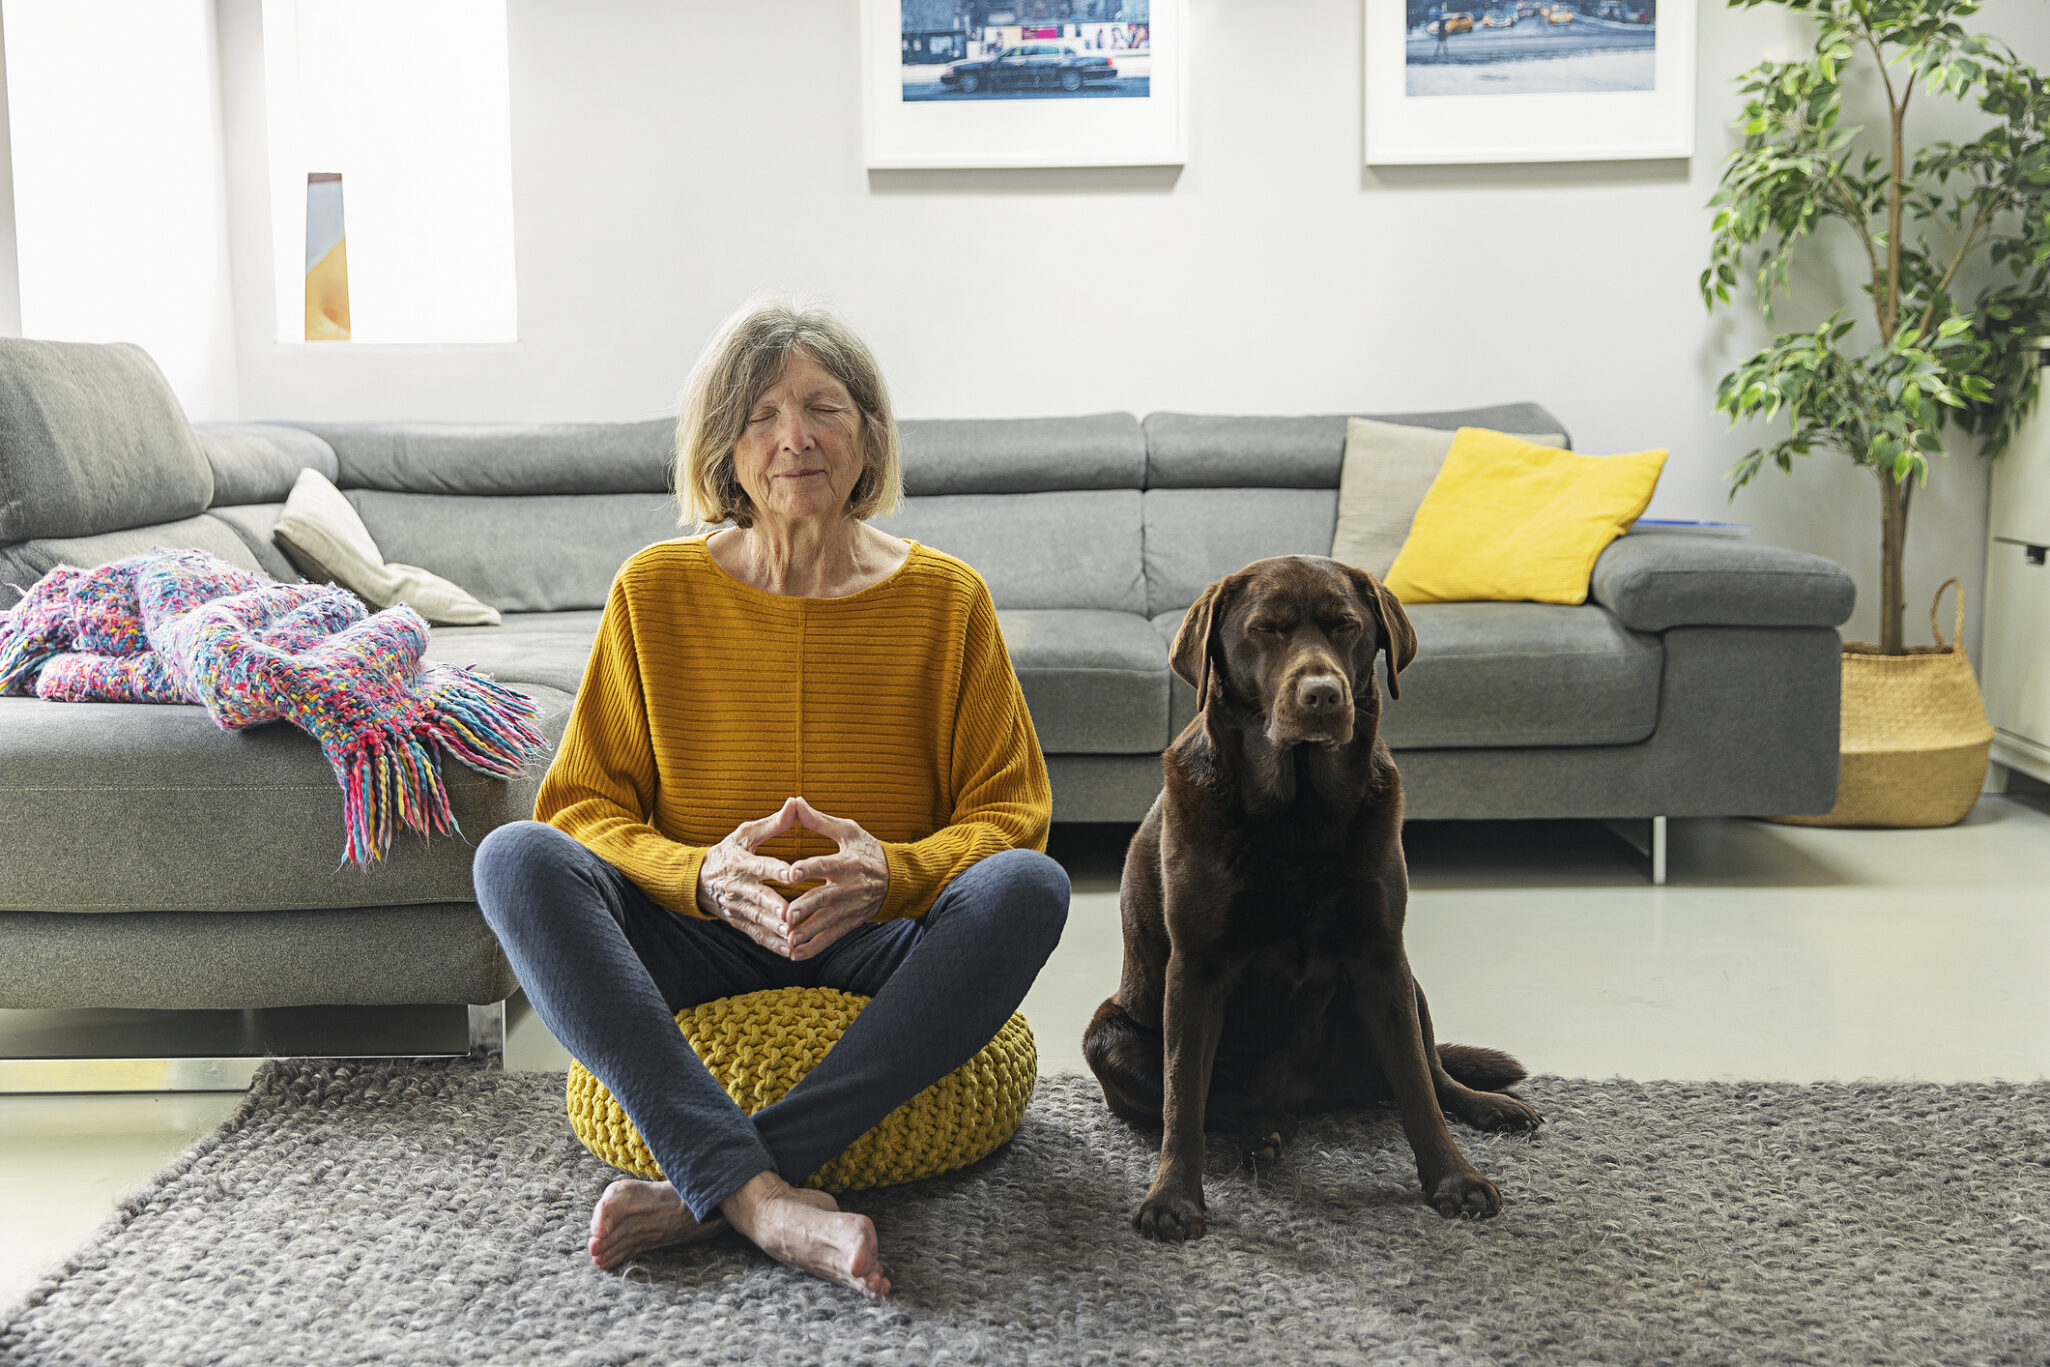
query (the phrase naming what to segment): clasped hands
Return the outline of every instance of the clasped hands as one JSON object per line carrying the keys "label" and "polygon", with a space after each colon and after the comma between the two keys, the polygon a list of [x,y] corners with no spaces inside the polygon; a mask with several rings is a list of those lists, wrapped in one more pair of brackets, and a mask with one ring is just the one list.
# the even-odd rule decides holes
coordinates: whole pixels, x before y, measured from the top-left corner
{"label": "clasped hands", "polygon": [[[699,871],[695,896],[697,907],[710,918],[730,923],[766,949],[795,961],[813,957],[879,912],[888,888],[888,869],[884,846],[856,822],[819,812],[801,797],[792,796],[772,815],[742,824],[708,851]],[[837,852],[789,863],[756,853],[761,845],[799,825],[835,841]],[[790,901],[768,884],[798,885],[816,880],[825,880]]]}

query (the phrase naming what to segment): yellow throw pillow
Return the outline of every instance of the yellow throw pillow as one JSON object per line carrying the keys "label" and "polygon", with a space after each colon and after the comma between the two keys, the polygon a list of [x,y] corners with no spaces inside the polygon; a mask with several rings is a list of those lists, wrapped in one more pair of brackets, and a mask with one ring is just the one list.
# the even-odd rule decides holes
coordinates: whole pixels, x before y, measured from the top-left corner
{"label": "yellow throw pillow", "polygon": [[[1421,428],[1350,417],[1339,480],[1338,507],[1330,558],[1365,570],[1384,581],[1410,529],[1417,510],[1448,455],[1457,430]],[[1517,434],[1521,440],[1557,447],[1565,438],[1559,433]]]}
{"label": "yellow throw pillow", "polygon": [[1479,428],[1460,428],[1439,473],[1419,506],[1408,536],[1384,581],[1404,604],[1482,600],[1580,604],[1586,600],[1592,567],[1603,549],[1630,526],[1647,508],[1667,455],[1666,449],[1607,457],[1591,457]]}

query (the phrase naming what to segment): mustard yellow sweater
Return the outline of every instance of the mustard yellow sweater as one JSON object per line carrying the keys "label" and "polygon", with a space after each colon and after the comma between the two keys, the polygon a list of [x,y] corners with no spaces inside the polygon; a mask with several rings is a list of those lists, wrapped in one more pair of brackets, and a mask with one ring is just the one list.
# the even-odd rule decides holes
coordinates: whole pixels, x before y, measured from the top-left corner
{"label": "mustard yellow sweater", "polygon": [[[696,881],[707,848],[798,794],[822,812],[855,820],[885,845],[890,881],[878,919],[922,916],[948,881],[984,856],[1012,847],[1045,848],[1052,804],[1045,764],[985,586],[968,565],[913,542],[907,560],[885,581],[840,599],[785,597],[745,585],[717,565],[702,534],[649,546],[630,559],[615,578],[567,730],[538,794],[534,816],[570,835],[630,876],[655,902],[694,916]],[[832,851],[829,839],[799,827],[761,847],[772,858],[795,860]]]}

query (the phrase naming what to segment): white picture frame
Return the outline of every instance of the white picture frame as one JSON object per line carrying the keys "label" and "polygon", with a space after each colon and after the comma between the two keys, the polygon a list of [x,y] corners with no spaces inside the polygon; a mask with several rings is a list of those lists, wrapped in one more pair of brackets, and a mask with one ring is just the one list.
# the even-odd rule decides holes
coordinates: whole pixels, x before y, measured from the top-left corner
{"label": "white picture frame", "polygon": [[[1657,0],[1650,89],[1583,89],[1540,92],[1485,90],[1483,79],[1532,86],[1547,66],[1564,70],[1558,62],[1510,62],[1491,71],[1469,66],[1476,93],[1413,93],[1410,64],[1415,37],[1406,0],[1363,0],[1364,94],[1364,158],[1367,165],[1396,165],[1690,158],[1694,150],[1697,0]],[[1439,90],[1460,80],[1457,62],[1443,72],[1420,70],[1417,75],[1435,77]],[[1571,0],[1575,8],[1584,5],[1590,20],[1583,33],[1612,21],[1592,18],[1600,0]],[[1506,5],[1478,0],[1465,12],[1476,17],[1500,13]],[[1547,78],[1554,84],[1600,80],[1555,72]],[[1503,41],[1515,35],[1491,30],[1480,35],[1482,41]],[[1445,8],[1460,11],[1462,0],[1452,0]]]}
{"label": "white picture frame", "polygon": [[1186,0],[1150,0],[1147,24],[1148,93],[1138,98],[1052,98],[964,97],[955,89],[948,98],[906,98],[906,49],[900,0],[862,0],[860,33],[865,162],[868,169],[1001,168],[1180,165],[1186,161],[1188,41]]}

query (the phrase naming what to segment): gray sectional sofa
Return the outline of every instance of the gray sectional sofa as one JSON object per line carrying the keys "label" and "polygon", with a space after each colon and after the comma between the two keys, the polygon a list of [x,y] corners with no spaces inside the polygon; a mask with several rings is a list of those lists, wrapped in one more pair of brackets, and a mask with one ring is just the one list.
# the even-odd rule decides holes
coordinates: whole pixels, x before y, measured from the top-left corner
{"label": "gray sectional sofa", "polygon": [[[466,840],[402,838],[380,868],[340,868],[340,794],[311,740],[281,724],[224,734],[197,707],[51,703],[17,695],[0,704],[0,1007],[499,1003],[516,985],[470,896],[471,845],[496,824],[528,815],[539,775],[504,782],[448,765],[452,801]],[[288,580],[297,576],[269,535],[298,470],[311,465],[344,489],[388,559],[432,569],[502,610],[504,626],[436,629],[432,657],[481,669],[532,696],[550,741],[561,735],[613,572],[637,547],[681,533],[668,492],[671,422],[553,425],[296,422],[189,426],[149,360],[136,350],[0,341],[0,582],[26,586],[56,563],[99,564],[156,545],[196,547]],[[1851,611],[1851,581],[1826,559],[1735,540],[1633,533],[1600,557],[1587,605],[1443,604],[1413,609],[1420,650],[1384,720],[1416,818],[1653,817],[1826,811],[1836,790],[1839,625]],[[1193,692],[1169,674],[1168,645],[1185,609],[1207,583],[1259,556],[1330,549],[1346,418],[1156,415],[904,423],[908,504],[883,525],[968,560],[987,579],[1052,772],[1057,821],[1137,821],[1159,787],[1158,752],[1193,713]],[[1541,406],[1518,404],[1452,413],[1376,415],[1410,424],[1564,431]]]}

